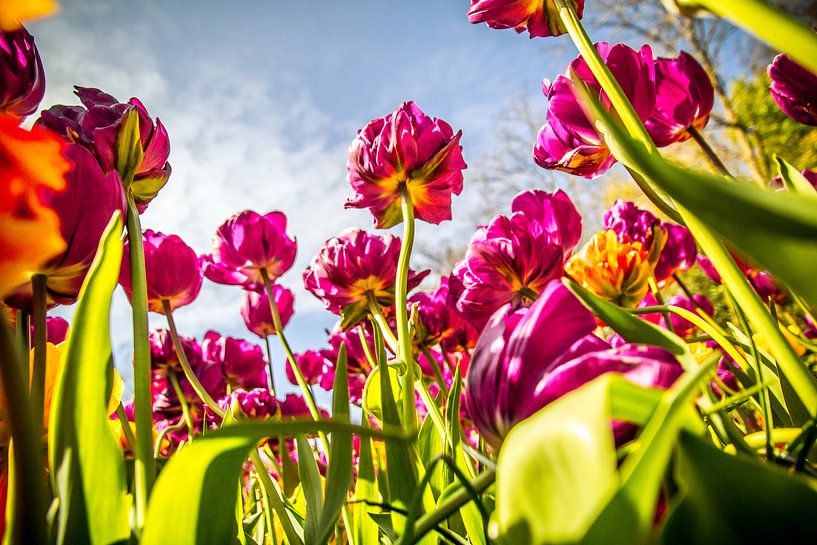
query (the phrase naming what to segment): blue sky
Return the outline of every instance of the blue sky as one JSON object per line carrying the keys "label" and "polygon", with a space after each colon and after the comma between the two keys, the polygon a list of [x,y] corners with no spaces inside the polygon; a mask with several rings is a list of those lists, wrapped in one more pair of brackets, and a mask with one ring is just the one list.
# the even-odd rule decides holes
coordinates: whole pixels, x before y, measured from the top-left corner
{"label": "blue sky", "polygon": [[[371,227],[370,215],[364,211],[345,211],[342,205],[349,192],[345,179],[346,150],[357,129],[373,118],[388,114],[403,100],[415,100],[428,114],[446,119],[455,129],[462,129],[465,160],[474,168],[492,144],[492,130],[509,101],[521,96],[540,97],[540,80],[558,74],[574,54],[567,37],[532,41],[511,31],[494,31],[467,22],[468,0],[415,0],[187,1],[63,0],[60,15],[31,25],[46,67],[48,84],[44,107],[57,103],[75,104],[72,85],[99,87],[122,100],[137,95],[165,124],[171,136],[173,176],[143,217],[143,227],[180,235],[199,253],[207,252],[212,232],[230,214],[248,208],[263,212],[279,208],[289,216],[291,234],[298,237],[299,253],[295,267],[281,281],[296,292],[296,313],[287,332],[296,350],[324,347],[323,329],[332,327],[335,318],[301,287],[301,272],[324,240],[350,226]],[[240,289],[206,283],[199,300],[176,313],[182,335],[201,337],[208,328],[235,336],[250,338],[238,313]],[[118,289],[112,314],[116,364],[128,378],[130,350],[129,306]],[[436,229],[421,226],[418,236],[428,242],[455,230],[458,207],[455,203],[455,222]],[[485,197],[469,187],[467,170],[461,203]],[[163,326],[163,316],[152,315],[152,325]],[[510,202],[511,194],[486,197]],[[285,382],[281,366],[277,384]],[[277,360],[284,359],[275,343]]]}

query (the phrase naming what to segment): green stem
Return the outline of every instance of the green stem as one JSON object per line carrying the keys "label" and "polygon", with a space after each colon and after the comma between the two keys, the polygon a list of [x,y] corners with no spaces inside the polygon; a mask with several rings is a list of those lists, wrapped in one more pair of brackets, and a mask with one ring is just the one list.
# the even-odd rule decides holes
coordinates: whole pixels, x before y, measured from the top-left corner
{"label": "green stem", "polygon": [[135,451],[136,445],[136,441],[128,419],[123,406],[121,402],[116,406],[116,414],[122,429],[122,431],[130,447],[131,451]]}
{"label": "green stem", "polygon": [[35,427],[35,432],[38,436],[42,434],[45,382],[47,360],[46,353],[47,336],[46,323],[47,301],[47,276],[40,274],[34,274],[31,279],[33,299],[34,347],[33,367],[31,373],[30,398],[32,413],[32,422]]}
{"label": "green stem", "polygon": [[269,383],[269,387],[272,394],[274,397],[276,391],[273,372],[273,365],[271,357],[271,348],[268,334],[264,337],[267,359],[268,365]]}
{"label": "green stem", "polygon": [[162,303],[165,316],[166,316],[174,347],[178,360],[181,365],[186,378],[190,383],[196,393],[205,405],[211,409],[218,417],[224,417],[224,412],[206,390],[198,379],[189,363],[179,336],[177,330],[170,303],[167,299],[163,299]]}
{"label": "green stem", "polygon": [[267,472],[266,468],[261,460],[256,448],[253,448],[250,457],[260,481],[263,494],[267,499],[269,504],[277,515],[288,541],[292,545],[301,545],[303,542],[299,537],[292,524],[288,511],[278,488]]}
{"label": "green stem", "polygon": [[448,388],[446,384],[439,365],[428,347],[423,346],[421,350],[432,368],[435,376],[435,379],[443,394],[448,393]]}
{"label": "green stem", "polygon": [[135,524],[138,529],[143,526],[148,500],[155,476],[155,464],[153,456],[153,426],[150,360],[150,348],[148,334],[148,314],[146,272],[141,225],[133,194],[127,191],[127,217],[126,221],[130,260],[133,345],[134,411],[136,431],[136,439],[134,475],[135,501]]}
{"label": "green stem", "polygon": [[188,429],[188,435],[191,441],[193,437],[194,433],[193,421],[191,415],[189,405],[182,390],[177,377],[175,371],[169,369],[168,376],[170,381],[182,409],[183,418]]}
{"label": "green stem", "polygon": [[415,525],[413,534],[415,541],[418,541],[430,531],[473,499],[472,494],[473,491],[479,493],[485,490],[495,481],[496,475],[494,472],[489,470],[482,473],[475,478],[471,483],[472,490],[469,491],[465,486],[461,487],[451,494],[431,512],[418,519]]}
{"label": "green stem", "polygon": [[656,207],[676,223],[683,225],[683,220],[675,209],[667,202],[665,198],[661,196],[641,174],[630,168],[625,166],[633,179],[641,190]]}
{"label": "green stem", "polygon": [[357,327],[358,335],[367,360],[371,369],[373,369],[379,365],[374,356],[368,342],[365,334],[365,330],[362,324]]}
{"label": "green stem", "polygon": [[387,321],[380,308],[379,304],[375,301],[373,297],[369,297],[368,302],[369,310],[375,322],[383,334],[384,340],[394,354],[398,354],[399,350],[398,345],[398,340],[392,331]]}
{"label": "green stem", "polygon": [[786,53],[803,66],[817,74],[817,36],[805,25],[795,20],[779,9],[761,0],[675,0],[680,6],[691,7],[702,7],[744,29],[764,41],[775,49]]}
{"label": "green stem", "polygon": [[688,133],[718,171],[724,175],[731,178],[732,176],[728,169],[714,150],[709,144],[698,129],[694,127],[689,127],[687,130]]}
{"label": "green stem", "polygon": [[414,363],[411,333],[409,328],[407,303],[409,264],[414,241],[415,222],[414,217],[414,209],[410,194],[403,184],[401,190],[401,201],[404,229],[404,234],[401,246],[395,283],[395,312],[398,342],[398,357],[406,366],[403,385],[403,404],[404,426],[406,430],[413,430],[416,425],[416,411],[414,395]]}
{"label": "green stem", "polygon": [[[654,296],[660,306],[665,306],[665,301],[661,292],[658,286],[654,275],[648,279],[650,289]],[[675,333],[668,311],[661,311],[665,322],[666,327],[671,333]]]}
{"label": "green stem", "polygon": [[27,394],[28,388],[22,370],[29,363],[21,361],[18,349],[15,345],[4,314],[0,311],[0,387],[5,398],[7,410],[5,417],[9,425],[13,442],[13,453],[14,489],[8,492],[14,503],[9,509],[13,509],[14,519],[7,530],[11,530],[5,541],[11,545],[33,544],[44,545],[48,543],[46,516],[47,505],[45,472],[43,466],[43,452],[40,435],[37,431],[43,425],[35,426],[31,404]]}
{"label": "green stem", "polygon": [[159,434],[156,440],[153,451],[153,458],[159,458],[161,451],[161,446],[164,439],[170,432],[180,430],[185,424],[183,418],[180,418],[178,422],[163,429]]}
{"label": "green stem", "polygon": [[[31,343],[30,332],[30,318],[29,314],[19,309],[16,314],[16,342],[18,346],[21,360],[28,361],[29,357]],[[24,366],[22,370],[25,384],[30,384],[29,370],[28,366]]]}

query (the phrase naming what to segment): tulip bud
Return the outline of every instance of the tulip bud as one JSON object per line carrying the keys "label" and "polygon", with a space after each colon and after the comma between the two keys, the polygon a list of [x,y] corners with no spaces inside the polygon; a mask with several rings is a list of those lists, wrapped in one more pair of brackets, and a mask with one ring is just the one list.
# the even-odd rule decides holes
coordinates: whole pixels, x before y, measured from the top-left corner
{"label": "tulip bud", "polygon": [[40,57],[33,38],[24,27],[8,32],[0,32],[0,100],[0,112],[23,118],[35,112],[45,93],[45,75]]}
{"label": "tulip bud", "polygon": [[[143,234],[148,302],[149,311],[165,314],[163,301],[168,301],[171,310],[184,306],[195,300],[201,288],[203,276],[200,260],[194,251],[177,236],[146,230]],[[129,245],[126,240],[119,282],[130,299],[132,295],[129,250]]]}
{"label": "tulip bud", "polygon": [[367,208],[372,211],[375,228],[390,228],[403,220],[401,204],[403,190],[409,195],[417,218],[434,224],[451,219],[451,195],[459,195],[462,190],[463,177],[461,171],[466,168],[459,143],[462,131],[455,135],[451,127],[443,120],[429,117],[413,102],[405,102],[391,115],[370,121],[358,134],[350,146],[347,168],[349,182],[356,195],[345,203],[345,208]]}
{"label": "tulip bud", "polygon": [[813,126],[817,125],[817,76],[808,69],[803,67],[784,54],[778,54],[768,69],[768,74],[771,79],[770,91],[776,103],[785,114],[796,121],[804,124]]}

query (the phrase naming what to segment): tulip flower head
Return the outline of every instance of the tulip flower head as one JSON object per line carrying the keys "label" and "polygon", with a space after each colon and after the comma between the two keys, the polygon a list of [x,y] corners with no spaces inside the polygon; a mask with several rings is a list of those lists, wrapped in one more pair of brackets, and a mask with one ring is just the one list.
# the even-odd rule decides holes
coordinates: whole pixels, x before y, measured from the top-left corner
{"label": "tulip flower head", "polygon": [[[296,354],[295,358],[307,384],[314,385],[320,383],[326,362],[326,358],[321,352],[313,350],[308,350],[300,354]],[[298,385],[297,379],[288,362],[285,362],[286,375],[291,384]]]}
{"label": "tulip flower head", "polygon": [[[176,235],[167,235],[147,229],[143,234],[143,239],[147,284],[148,307],[151,311],[164,314],[164,300],[170,305],[170,309],[174,310],[190,303],[197,297],[202,285],[203,275],[200,260],[196,253]],[[130,299],[132,295],[129,253],[129,245],[126,240],[119,282]]]}
{"label": "tulip flower head", "polygon": [[[170,371],[177,371],[181,374],[181,369],[178,356],[176,352],[170,332],[166,329],[158,329],[150,332],[149,341],[152,373],[157,377],[164,377]],[[180,337],[180,341],[185,355],[192,368],[198,370],[204,363],[202,348],[194,338]]]}
{"label": "tulip flower head", "polygon": [[[581,56],[571,62],[565,75],[558,76],[554,82],[543,81],[543,90],[549,102],[546,123],[539,132],[533,151],[535,162],[545,169],[561,171],[588,178],[595,178],[608,170],[616,162],[600,133],[596,130],[594,124],[585,114],[582,106],[577,98],[574,78],[578,78],[606,109],[610,109],[610,102]],[[651,49],[645,45],[638,52],[623,44],[597,43],[596,48],[629,99],[640,119],[646,120],[653,111],[655,103],[655,68]]]}
{"label": "tulip flower head", "polygon": [[479,331],[497,309],[510,302],[514,307],[530,305],[551,279],[562,277],[565,261],[571,254],[581,236],[581,217],[569,197],[560,190],[554,193],[535,190],[521,193],[512,201],[512,213],[510,217],[498,215],[487,226],[479,228],[470,241],[465,258],[455,269],[456,282],[463,284],[457,307],[465,319]]}
{"label": "tulip flower head", "polygon": [[71,167],[63,155],[63,143],[58,137],[43,129],[35,128],[29,131],[20,128],[17,118],[0,114],[0,297],[4,297],[30,280],[30,273],[65,250],[67,244],[61,235],[59,218],[47,202],[47,194],[64,190],[66,185],[65,175]]}
{"label": "tulip flower head", "polygon": [[248,289],[264,287],[262,269],[272,282],[290,269],[295,259],[297,248],[296,242],[286,234],[287,220],[283,212],[275,211],[263,215],[247,210],[231,216],[218,228],[213,239],[213,250],[211,255],[205,258],[205,274],[209,280],[222,284],[241,285]]}
{"label": "tulip flower head", "polygon": [[[67,243],[65,250],[31,272],[46,276],[46,305],[51,306],[58,304],[71,304],[75,302],[83,282],[97,251],[100,240],[113,214],[118,210],[124,218],[126,211],[126,203],[124,189],[115,170],[106,176],[93,155],[85,148],[77,144],[68,144],[65,148],[65,156],[71,164],[71,169],[66,176],[67,186],[65,190],[53,196],[50,200],[51,207],[59,217],[61,235]],[[7,301],[12,306],[31,312],[33,308],[32,285],[28,283],[19,288]]]}
{"label": "tulip flower head", "polygon": [[[123,182],[127,183],[141,214],[168,180],[172,170],[168,161],[170,146],[168,134],[160,119],[152,120],[142,102],[133,97],[126,103],[121,103],[112,96],[97,89],[77,87],[75,91],[83,106],[57,105],[43,112],[37,124],[45,126],[70,140],[82,144],[95,154],[106,175],[113,170],[117,170]],[[125,140],[132,135],[126,134],[127,120],[133,111],[137,115],[139,143],[141,147],[138,164],[129,164],[129,157],[120,156],[120,149],[127,148]]]}
{"label": "tulip flower head", "polygon": [[0,94],[0,112],[18,117],[22,119],[36,111],[45,93],[45,75],[40,57],[33,38],[24,27],[6,32],[0,31]]}
{"label": "tulip flower head", "polygon": [[655,260],[651,260],[651,252],[640,242],[620,242],[614,230],[606,230],[598,233],[589,241],[581,251],[570,259],[565,267],[566,274],[593,293],[620,306],[635,307],[646,295],[649,288],[648,279],[654,275]]}
{"label": "tulip flower head", "polygon": [[[277,334],[266,289],[248,289],[243,292],[242,298],[241,315],[248,330],[261,338]],[[273,298],[278,309],[282,325],[285,327],[294,313],[294,295],[290,290],[278,284],[272,284]]]}
{"label": "tulip flower head", "polygon": [[[305,288],[322,301],[328,310],[342,317],[342,329],[347,329],[358,323],[369,311],[371,305],[394,306],[394,284],[401,244],[400,239],[391,235],[376,236],[359,229],[350,229],[326,242],[304,272],[303,276]],[[416,287],[429,272],[416,273],[409,270],[408,289]]]}
{"label": "tulip flower head", "polygon": [[225,382],[232,387],[248,389],[257,388],[267,388],[267,379],[266,362],[261,347],[245,340],[221,335],[214,331],[209,331],[205,334],[202,344],[202,352],[205,360],[221,369]]}
{"label": "tulip flower head", "polygon": [[[530,38],[539,37],[558,36],[567,32],[560,18],[557,6],[553,0],[471,0],[471,6],[468,11],[468,19],[472,24],[486,23],[488,27],[495,29],[513,29],[518,33],[528,31]],[[580,19],[583,14],[584,0],[571,0]]]}
{"label": "tulip flower head", "polygon": [[768,74],[771,79],[770,91],[776,103],[785,114],[796,121],[808,125],[817,126],[817,75],[797,63],[785,54],[779,54],[768,68]]}
{"label": "tulip flower head", "polygon": [[672,355],[660,348],[628,344],[614,348],[592,333],[596,326],[594,317],[560,281],[552,281],[531,307],[514,310],[509,306],[503,307],[492,317],[482,334],[473,355],[466,380],[465,403],[468,414],[488,444],[496,451],[507,433],[515,424],[533,414],[546,405],[604,373],[615,372],[642,386],[667,388],[681,375],[682,369]]}
{"label": "tulip flower head", "polygon": [[388,116],[370,121],[358,134],[350,146],[347,168],[349,181],[355,195],[345,203],[345,208],[368,208],[373,213],[375,228],[390,228],[403,220],[401,201],[407,197],[411,200],[416,218],[435,224],[451,219],[451,195],[459,195],[462,190],[463,177],[461,171],[466,168],[460,145],[461,131],[455,134],[445,121],[427,116],[414,102],[404,102],[395,112]]}
{"label": "tulip flower head", "polygon": [[[733,258],[740,269],[749,282],[758,294],[764,300],[772,299],[779,303],[786,299],[786,293],[777,284],[773,276],[767,271],[755,267],[745,262],[732,253]],[[719,285],[721,282],[721,277],[709,258],[700,254],[697,258],[697,263],[709,278]]]}
{"label": "tulip flower head", "polygon": [[656,106],[644,124],[657,146],[662,147],[677,142],[681,142],[690,138],[689,129],[701,130],[705,127],[714,104],[714,89],[708,74],[694,58],[682,51],[677,58],[656,58],[655,63]]}
{"label": "tulip flower head", "polygon": [[267,388],[255,388],[250,390],[241,389],[237,389],[233,391],[218,402],[220,408],[225,411],[229,411],[236,419],[241,420],[245,419],[258,420],[272,419],[280,415],[280,407],[278,402]]}

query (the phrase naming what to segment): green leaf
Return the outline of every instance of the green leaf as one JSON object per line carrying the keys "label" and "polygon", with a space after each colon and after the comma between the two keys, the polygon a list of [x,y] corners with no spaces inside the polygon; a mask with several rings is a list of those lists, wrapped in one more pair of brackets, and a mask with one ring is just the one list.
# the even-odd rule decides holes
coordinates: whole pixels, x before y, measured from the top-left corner
{"label": "green leaf", "polygon": [[322,483],[312,448],[305,436],[299,434],[296,439],[298,458],[298,469],[306,506],[304,532],[305,543],[316,543],[319,530],[319,518],[323,509],[323,494]]}
{"label": "green leaf", "polygon": [[495,520],[499,534],[499,542],[508,545],[524,544],[535,545],[578,542],[618,487],[617,461],[610,423],[610,375],[604,375],[549,405],[514,427],[507,436],[499,453],[497,465]]}
{"label": "green leaf", "polygon": [[235,517],[231,516],[237,492],[235,485],[243,470],[243,464],[252,448],[263,438],[323,432],[343,432],[390,440],[388,444],[402,444],[411,439],[401,432],[379,431],[342,422],[326,421],[296,421],[278,422],[241,422],[209,433],[186,447],[168,462],[157,481],[149,504],[141,545],[162,545],[170,543],[177,545],[196,545],[202,543],[228,543],[236,533]]}
{"label": "green leaf", "polygon": [[[384,366],[378,366],[370,374],[366,381],[364,388],[363,396],[364,408],[380,422],[384,422],[382,399],[383,393],[381,383],[381,368]],[[394,365],[385,365],[389,379],[391,392],[399,415],[401,409],[400,369]]]}
{"label": "green leaf", "polygon": [[[322,544],[329,538],[345,503],[353,480],[352,435],[348,433],[336,432],[332,434],[326,480],[326,496],[315,543]],[[346,345],[342,343],[338,355],[333,386],[333,419],[340,422],[350,423]]]}
{"label": "green leaf", "polygon": [[662,543],[669,545],[696,543],[716,543],[720,545],[741,545],[749,543],[811,543],[814,539],[813,513],[817,510],[817,492],[802,480],[770,464],[726,454],[692,434],[682,434],[679,442],[675,478],[681,490],[682,500],[670,513],[662,534]]}
{"label": "green leaf", "polygon": [[445,468],[433,462],[443,451],[443,443],[430,418],[426,418],[421,424],[418,437],[418,448],[420,461],[426,473],[431,471],[432,475],[429,481],[429,485],[433,493],[435,498],[437,498],[446,485],[443,480],[444,476]]}
{"label": "green leaf", "polygon": [[144,152],[141,144],[138,112],[136,108],[132,106],[128,112],[117,136],[116,169],[125,187],[129,189],[133,181],[135,175],[144,157]]}
{"label": "green leaf", "polygon": [[49,427],[49,462],[59,503],[55,524],[56,543],[87,543],[107,545],[129,539],[130,534],[129,515],[131,499],[127,492],[125,465],[119,446],[111,431],[108,415],[108,400],[112,388],[113,370],[109,320],[112,294],[117,284],[123,249],[121,238],[123,225],[121,216],[117,211],[110,221],[101,239],[98,250],[81,290],[64,361],[56,380]]}
{"label": "green leaf", "polygon": [[774,155],[774,159],[777,163],[780,176],[784,183],[786,188],[794,193],[813,196],[817,195],[817,189],[806,179],[804,175],[781,157]]}
{"label": "green leaf", "polygon": [[[361,437],[359,450],[357,479],[355,485],[353,517],[353,527],[355,538],[354,543],[362,545],[371,543],[378,544],[378,528],[374,521],[369,515],[369,507],[365,502],[377,503],[380,499],[375,481],[375,474],[371,443],[368,438]],[[363,418],[361,424],[368,427],[368,419]]]}

